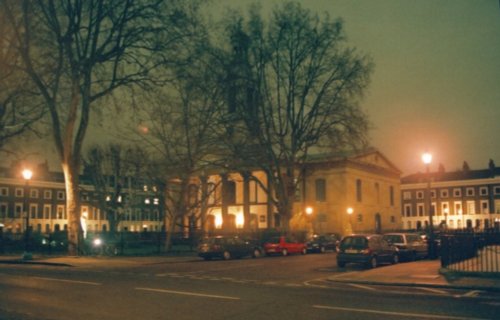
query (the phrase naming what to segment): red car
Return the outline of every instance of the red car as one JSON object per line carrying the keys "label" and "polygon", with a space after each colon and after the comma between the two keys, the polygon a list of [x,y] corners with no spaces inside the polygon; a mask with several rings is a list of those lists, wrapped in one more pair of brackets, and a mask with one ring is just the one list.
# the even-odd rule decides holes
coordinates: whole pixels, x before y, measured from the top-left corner
{"label": "red car", "polygon": [[276,237],[272,238],[263,245],[265,254],[270,255],[275,254],[279,254],[285,256],[289,254],[297,253],[306,254],[307,252],[307,248],[305,243],[297,241],[285,236]]}

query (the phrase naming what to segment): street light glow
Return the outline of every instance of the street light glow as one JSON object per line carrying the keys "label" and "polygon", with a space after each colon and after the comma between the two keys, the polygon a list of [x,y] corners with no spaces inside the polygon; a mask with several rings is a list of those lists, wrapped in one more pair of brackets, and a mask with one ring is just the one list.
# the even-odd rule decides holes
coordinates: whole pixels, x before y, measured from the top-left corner
{"label": "street light glow", "polygon": [[347,213],[350,215],[352,215],[353,211],[353,208],[349,207],[347,209]]}
{"label": "street light glow", "polygon": [[306,207],[305,211],[307,215],[311,215],[313,212],[313,208],[311,207]]}
{"label": "street light glow", "polygon": [[427,165],[431,163],[432,161],[432,154],[427,152],[422,155],[422,161]]}
{"label": "street light glow", "polygon": [[22,171],[22,175],[25,180],[30,180],[32,178],[33,174],[33,172],[29,169],[25,169]]}

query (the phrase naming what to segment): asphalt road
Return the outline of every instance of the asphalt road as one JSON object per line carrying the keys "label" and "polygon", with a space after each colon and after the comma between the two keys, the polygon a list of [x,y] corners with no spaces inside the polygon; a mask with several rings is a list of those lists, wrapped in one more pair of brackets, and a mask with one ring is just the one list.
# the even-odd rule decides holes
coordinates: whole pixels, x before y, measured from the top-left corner
{"label": "asphalt road", "polygon": [[0,320],[32,320],[67,319],[78,320],[109,319],[327,319],[497,319],[500,311],[500,301],[494,297],[479,297],[455,290],[431,290],[423,288],[384,287],[330,283],[326,278],[338,272],[364,272],[356,267],[342,271],[336,268],[334,253],[300,256],[278,257],[224,261],[204,261],[194,258],[190,261],[157,263],[131,267],[107,268],[57,267],[34,265],[0,265]]}

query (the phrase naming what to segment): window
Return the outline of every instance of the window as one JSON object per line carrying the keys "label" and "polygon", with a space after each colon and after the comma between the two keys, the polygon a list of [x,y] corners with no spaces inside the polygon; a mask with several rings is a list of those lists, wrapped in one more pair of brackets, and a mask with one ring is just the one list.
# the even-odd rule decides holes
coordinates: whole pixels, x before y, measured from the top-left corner
{"label": "window", "polygon": [[454,189],[453,190],[453,196],[456,197],[461,197],[461,190],[460,188],[456,188]]}
{"label": "window", "polygon": [[481,196],[487,196],[488,194],[488,187],[480,187],[479,191]]}
{"label": "window", "polygon": [[423,216],[424,214],[424,204],[420,203],[418,203],[417,206],[417,210],[418,216]]}
{"label": "window", "polygon": [[395,216],[391,215],[390,217],[390,221],[391,223],[395,223],[396,221],[396,220]]}
{"label": "window", "polygon": [[475,202],[473,201],[467,201],[466,205],[467,207],[467,214],[474,214],[476,213],[475,206]]}
{"label": "window", "polygon": [[432,197],[433,199],[436,198],[436,190],[432,190],[430,191],[431,195],[431,199]]}
{"label": "window", "polygon": [[65,217],[65,207],[62,205],[58,205],[57,208],[57,219],[64,219]]}
{"label": "window", "polygon": [[424,192],[422,191],[417,191],[416,195],[417,199],[424,199]]}
{"label": "window", "polygon": [[411,200],[411,192],[407,191],[406,191],[404,192],[403,193],[403,199],[406,200]]}
{"label": "window", "polygon": [[82,193],[81,197],[82,201],[89,201],[89,195],[86,193]]}
{"label": "window", "polygon": [[462,206],[462,202],[454,202],[454,213],[457,215],[462,215],[463,213]]}
{"label": "window", "polygon": [[474,188],[467,188],[466,191],[466,196],[474,196]]}
{"label": "window", "polygon": [[52,191],[50,190],[45,190],[44,193],[44,199],[51,199],[52,197]]}
{"label": "window", "polygon": [[358,202],[362,202],[362,181],[359,179],[357,179],[356,182],[356,197]]}
{"label": "window", "polygon": [[445,216],[450,214],[449,207],[449,206],[448,202],[442,202],[441,205],[441,211]]}
{"label": "window", "polygon": [[357,216],[357,220],[359,224],[360,223],[363,221],[363,216],[360,212]]}
{"label": "window", "polygon": [[441,189],[440,192],[440,198],[448,198],[449,196],[449,194],[448,189]]}
{"label": "window", "polygon": [[65,196],[64,191],[58,191],[57,194],[57,199],[60,200],[64,200]]}
{"label": "window", "polygon": [[8,188],[6,187],[1,187],[0,190],[0,196],[8,196]]}
{"label": "window", "polygon": [[30,198],[35,198],[35,199],[39,197],[39,193],[38,189],[31,189],[30,192]]}
{"label": "window", "polygon": [[21,218],[22,216],[23,209],[23,205],[19,203],[16,203],[14,209],[15,209],[14,212],[14,218]]}
{"label": "window", "polygon": [[29,208],[30,214],[30,218],[39,218],[38,215],[38,205],[36,204],[30,204]]}
{"label": "window", "polygon": [[15,196],[18,197],[23,197],[24,195],[24,189],[22,188],[16,188],[15,191]]}
{"label": "window", "polygon": [[6,203],[1,203],[0,206],[0,218],[9,218],[7,217],[8,211],[8,207]]}
{"label": "window", "polygon": [[496,195],[500,195],[500,186],[495,186],[494,189],[494,194]]}
{"label": "window", "polygon": [[51,205],[49,205],[45,204],[43,208],[43,218],[46,219],[50,219],[51,215]]}
{"label": "window", "polygon": [[327,201],[326,200],[326,183],[325,179],[316,179],[315,181],[316,201],[321,202]]}
{"label": "window", "polygon": [[412,211],[411,208],[412,210],[411,204],[404,204],[404,216],[409,217],[412,215]]}
{"label": "window", "polygon": [[376,199],[376,203],[380,203],[380,188],[379,183],[376,182],[374,186],[375,187]]}
{"label": "window", "polygon": [[394,206],[394,187],[392,186],[389,187],[390,199],[390,206]]}
{"label": "window", "polygon": [[480,203],[481,209],[481,213],[489,213],[489,204],[488,200],[482,200]]}
{"label": "window", "polygon": [[439,215],[439,213],[436,209],[436,203],[434,202],[432,203],[431,204],[431,209],[430,207],[431,212],[435,215],[435,214]]}

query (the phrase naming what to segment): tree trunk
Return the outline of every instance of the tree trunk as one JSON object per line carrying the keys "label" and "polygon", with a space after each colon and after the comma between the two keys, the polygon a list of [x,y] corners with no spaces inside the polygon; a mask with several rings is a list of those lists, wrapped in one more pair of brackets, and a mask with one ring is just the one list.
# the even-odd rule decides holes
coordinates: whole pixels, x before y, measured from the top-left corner
{"label": "tree trunk", "polygon": [[66,206],[68,221],[68,255],[77,255],[82,252],[83,234],[80,219],[79,185],[79,179],[77,170],[72,166],[63,162],[62,167],[65,178],[66,194]]}

